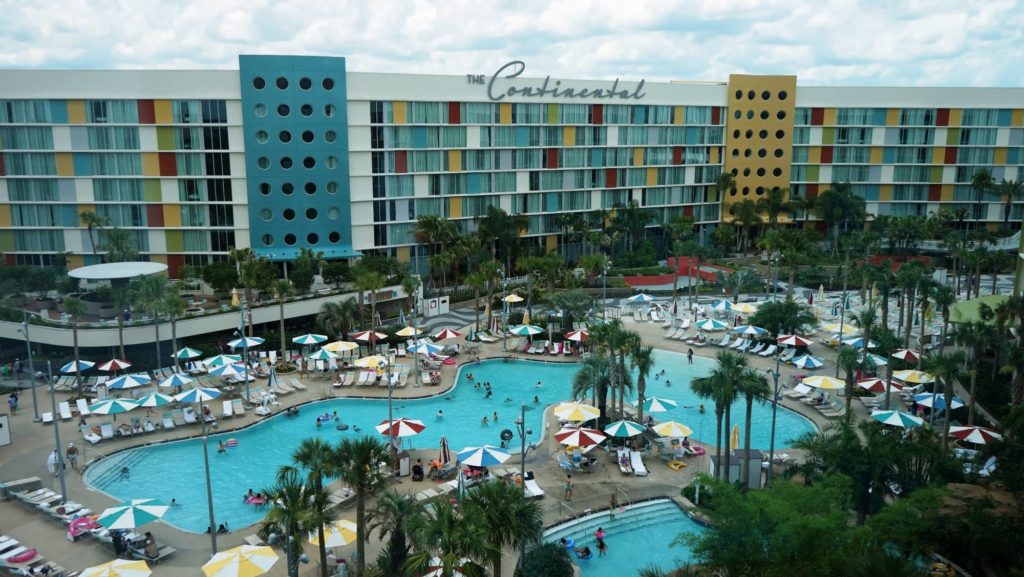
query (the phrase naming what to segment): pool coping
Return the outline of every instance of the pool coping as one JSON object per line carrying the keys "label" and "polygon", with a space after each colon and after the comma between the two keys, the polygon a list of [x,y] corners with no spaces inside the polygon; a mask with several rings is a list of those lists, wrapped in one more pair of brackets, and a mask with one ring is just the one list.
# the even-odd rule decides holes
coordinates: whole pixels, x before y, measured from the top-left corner
{"label": "pool coping", "polygon": [[[713,524],[710,519],[696,511],[697,507],[684,497],[665,494],[647,497],[629,502],[630,507],[654,501],[671,501],[689,518],[696,523],[706,528],[711,528]],[[579,522],[582,518],[597,515],[611,510],[611,506],[603,506],[595,509],[585,509],[579,517],[563,517],[544,526],[541,532],[545,533],[557,527],[568,524],[574,521]]]}

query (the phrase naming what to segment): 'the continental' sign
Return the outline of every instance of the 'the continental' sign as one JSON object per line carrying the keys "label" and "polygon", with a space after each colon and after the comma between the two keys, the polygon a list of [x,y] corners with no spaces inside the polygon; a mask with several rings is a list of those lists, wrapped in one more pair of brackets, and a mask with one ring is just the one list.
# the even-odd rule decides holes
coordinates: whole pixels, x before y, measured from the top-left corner
{"label": "'the continental' sign", "polygon": [[511,61],[501,67],[487,80],[485,75],[467,74],[467,82],[471,84],[486,85],[489,99],[493,101],[499,101],[513,96],[542,98],[546,97],[603,100],[640,100],[646,95],[643,91],[645,80],[641,79],[632,89],[619,87],[620,82],[617,78],[606,88],[597,88],[563,87],[560,80],[553,81],[547,75],[539,85],[518,85],[509,81],[519,77],[525,70],[525,63],[521,61]]}

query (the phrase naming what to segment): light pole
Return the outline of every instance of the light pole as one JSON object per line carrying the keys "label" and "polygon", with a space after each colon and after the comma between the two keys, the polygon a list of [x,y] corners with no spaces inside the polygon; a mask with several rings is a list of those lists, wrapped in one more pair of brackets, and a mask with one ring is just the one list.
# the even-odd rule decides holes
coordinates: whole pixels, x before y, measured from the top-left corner
{"label": "light pole", "polygon": [[[23,323],[17,330],[24,335],[25,339],[27,354],[27,358],[29,366],[29,376],[34,414],[33,422],[37,422],[41,421],[38,406],[36,388],[36,380],[34,368],[33,357],[31,346],[31,341],[29,333],[29,325],[27,312],[23,311]],[[48,384],[53,387],[52,379]]]}
{"label": "light pole", "polygon": [[606,259],[603,269],[602,280],[602,320],[606,320],[607,306],[607,284],[606,286],[607,275],[610,270],[612,264],[610,260]]}
{"label": "light pole", "polygon": [[208,431],[204,409],[202,388],[198,392],[200,404],[199,418],[201,423],[202,441],[204,464],[205,486],[206,486],[209,522],[209,530],[211,542],[211,556],[217,554],[217,540],[216,538],[218,526],[216,525],[212,492],[208,448]]}
{"label": "light pole", "polygon": [[774,384],[773,388],[772,407],[772,418],[770,432],[770,438],[769,457],[766,483],[766,487],[770,487],[773,476],[775,437],[777,412],[779,400],[779,379],[780,375],[779,368],[779,362],[777,357],[776,369],[765,369],[768,374],[773,377]]}
{"label": "light pole", "polygon": [[249,376],[248,338],[245,334],[245,328],[247,317],[246,307],[247,303],[243,303],[240,309],[240,325],[237,333],[242,341],[243,347],[244,378],[245,382],[246,399],[250,399]]}
{"label": "light pole", "polygon": [[[527,406],[525,402],[521,406],[521,415],[517,418],[515,422],[521,441],[521,452],[520,475],[520,479],[522,479],[524,491],[525,491],[526,472],[525,471],[525,461],[527,452],[526,439],[533,432],[526,428],[525,415]],[[521,545],[520,554],[520,564],[525,554],[525,542]]]}
{"label": "light pole", "polygon": [[47,370],[51,401],[51,406],[52,414],[56,416],[53,420],[53,428],[54,432],[57,456],[56,466],[59,478],[61,490],[62,503],[67,503],[67,494],[64,470],[63,453],[60,451],[62,446],[59,431],[57,415],[58,415],[57,404],[55,398],[55,388],[53,384],[51,363],[48,359],[47,364]]}
{"label": "light pole", "polygon": [[384,363],[385,373],[385,378],[387,379],[388,399],[389,446],[395,478],[398,478],[400,473],[398,465],[398,452],[395,443],[395,431],[393,417],[393,386],[391,376],[392,357],[389,349],[388,355]]}
{"label": "light pole", "polygon": [[[285,519],[284,536],[286,557],[287,573],[287,577],[298,577],[298,559],[295,558],[293,551],[291,529],[290,523],[291,519],[291,515],[290,511],[285,505],[282,499],[278,498],[274,503],[285,512]],[[274,544],[281,537],[275,533],[272,533],[268,540],[270,544]]]}
{"label": "light pole", "polygon": [[502,330],[503,340],[503,351],[507,351],[507,343],[508,321],[510,310],[510,303],[505,300],[508,295],[507,292],[507,279],[505,276],[503,268],[499,267],[496,272],[501,276],[502,286],[502,315],[504,318]]}
{"label": "light pole", "polygon": [[[843,333],[845,326],[845,317],[847,301],[847,286],[849,267],[849,247],[847,247],[843,268],[843,290],[841,300],[841,311],[839,337],[840,344],[842,343],[843,337]],[[836,364],[835,377],[839,378],[840,367],[838,362]],[[865,340],[863,349],[866,355],[866,341],[870,335],[862,335]]]}

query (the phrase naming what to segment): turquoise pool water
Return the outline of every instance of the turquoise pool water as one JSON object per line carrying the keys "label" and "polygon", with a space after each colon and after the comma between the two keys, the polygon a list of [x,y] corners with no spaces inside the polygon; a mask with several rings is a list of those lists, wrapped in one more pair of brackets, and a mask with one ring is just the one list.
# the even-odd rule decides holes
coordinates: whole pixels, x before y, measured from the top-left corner
{"label": "turquoise pool water", "polygon": [[[692,562],[690,551],[685,546],[671,546],[672,541],[682,533],[701,533],[707,529],[692,520],[671,500],[659,499],[629,506],[612,516],[606,511],[587,516],[546,530],[543,541],[557,543],[563,538],[574,541],[577,547],[589,546],[594,555],[589,559],[579,559],[572,555],[573,560],[580,568],[582,577],[624,577],[637,575],[640,569],[653,565],[668,571]],[[604,529],[607,552],[603,557],[598,555],[594,533],[599,528]]]}
{"label": "turquoise pool water", "polygon": [[[441,436],[446,436],[453,453],[465,447],[500,443],[500,431],[513,428],[521,403],[527,403],[526,426],[534,431],[529,442],[538,442],[543,431],[543,407],[568,399],[577,365],[518,360],[511,361],[491,360],[462,367],[453,390],[431,398],[415,400],[397,399],[393,402],[394,416],[422,420],[428,427],[419,435],[405,439],[408,447],[437,449]],[[261,521],[265,510],[243,503],[242,496],[250,487],[257,491],[272,485],[279,466],[289,463],[291,454],[304,437],[318,436],[333,443],[346,436],[376,433],[373,426],[387,418],[387,400],[378,399],[332,399],[303,406],[298,417],[275,416],[245,430],[210,435],[211,480],[213,488],[217,523],[227,522],[233,530]],[[209,526],[204,483],[201,439],[191,439],[124,451],[90,466],[85,475],[87,484],[121,500],[144,498],[175,499],[178,503],[163,520],[186,531],[203,532]],[[678,400],[680,407],[659,416],[676,419],[692,427],[696,435],[714,442],[714,410],[699,414],[697,399],[687,387],[691,378],[709,373],[715,363],[698,357],[689,366],[684,355],[658,350],[655,373],[664,369],[672,382],[667,386],[664,378],[650,380],[647,396],[662,396]],[[795,413],[779,410],[777,446],[786,447],[786,440],[813,428],[810,422]],[[752,446],[767,448],[770,407],[755,405]],[[338,431],[333,426],[315,427],[315,415],[336,411],[350,430]],[[217,455],[217,442],[237,438],[238,446]],[[490,381],[494,396],[485,399],[484,390],[473,385]],[[131,469],[127,479],[118,475],[122,465]],[[742,403],[738,403],[732,414],[742,415]],[[467,380],[469,372],[475,376],[474,383]],[[498,423],[493,422],[494,413],[498,413]],[[486,414],[488,425],[480,423]]]}

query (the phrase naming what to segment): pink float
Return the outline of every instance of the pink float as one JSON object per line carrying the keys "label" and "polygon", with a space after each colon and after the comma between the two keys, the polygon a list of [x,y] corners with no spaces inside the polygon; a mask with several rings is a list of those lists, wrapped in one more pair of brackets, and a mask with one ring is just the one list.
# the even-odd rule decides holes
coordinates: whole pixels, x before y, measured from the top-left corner
{"label": "pink float", "polygon": [[37,550],[33,548],[17,555],[12,556],[7,559],[8,563],[18,564],[27,562],[34,558],[37,554]]}

